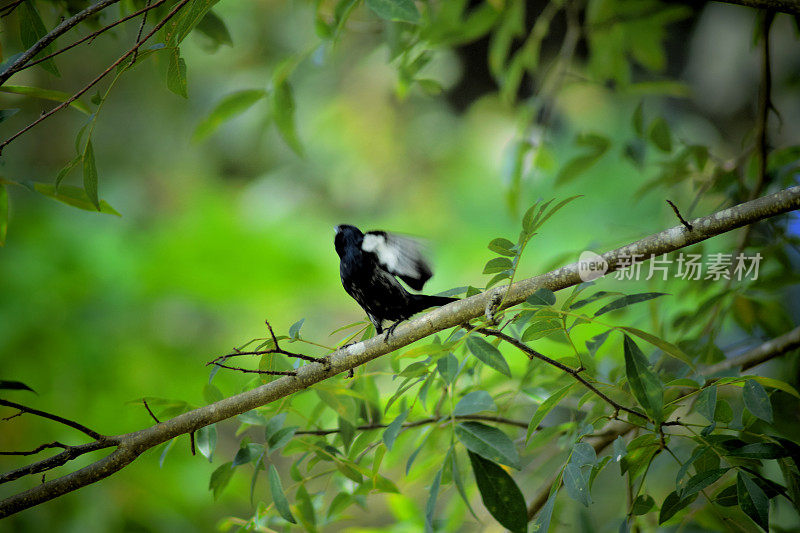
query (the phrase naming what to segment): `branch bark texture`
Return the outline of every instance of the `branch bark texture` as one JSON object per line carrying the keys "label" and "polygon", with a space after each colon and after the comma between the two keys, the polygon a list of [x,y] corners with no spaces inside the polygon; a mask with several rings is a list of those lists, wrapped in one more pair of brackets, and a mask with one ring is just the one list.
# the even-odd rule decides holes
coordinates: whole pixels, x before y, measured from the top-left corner
{"label": "branch bark texture", "polygon": [[[106,438],[117,445],[115,450],[95,463],[12,496],[0,502],[0,518],[34,506],[98,481],[122,469],[146,450],[180,435],[194,432],[200,428],[235,416],[287,396],[333,376],[354,368],[432,334],[459,325],[484,315],[486,307],[492,304],[496,291],[507,291],[504,286],[447,305],[422,316],[399,325],[386,343],[381,335],[338,350],[331,355],[327,363],[310,363],[299,368],[296,376],[285,376],[267,384],[186,413],[143,430]],[[619,268],[622,258],[638,255],[646,257],[668,253],[749,224],[800,208],[800,186],[788,189],[690,221],[693,231],[680,225],[603,254],[611,272]],[[504,300],[503,307],[516,306],[541,287],[556,291],[581,283],[576,262],[554,271],[517,282],[510,286]]]}

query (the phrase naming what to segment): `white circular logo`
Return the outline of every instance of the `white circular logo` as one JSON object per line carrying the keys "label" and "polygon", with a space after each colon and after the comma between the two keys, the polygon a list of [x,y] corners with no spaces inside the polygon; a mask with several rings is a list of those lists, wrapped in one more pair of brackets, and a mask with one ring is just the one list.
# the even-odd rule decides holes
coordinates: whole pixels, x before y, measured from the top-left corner
{"label": "white circular logo", "polygon": [[608,271],[608,262],[601,256],[591,251],[585,251],[580,254],[578,265],[578,273],[581,280],[585,282],[592,281],[605,275]]}

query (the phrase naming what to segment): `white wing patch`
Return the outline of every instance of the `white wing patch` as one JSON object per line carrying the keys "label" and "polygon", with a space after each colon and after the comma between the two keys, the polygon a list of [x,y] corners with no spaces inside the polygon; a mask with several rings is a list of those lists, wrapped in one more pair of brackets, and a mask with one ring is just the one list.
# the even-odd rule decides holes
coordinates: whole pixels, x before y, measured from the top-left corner
{"label": "white wing patch", "polygon": [[373,253],[377,258],[379,263],[389,272],[398,276],[414,288],[421,289],[423,284],[433,275],[429,266],[422,256],[419,243],[411,239],[383,232],[367,232],[363,237],[362,250]]}

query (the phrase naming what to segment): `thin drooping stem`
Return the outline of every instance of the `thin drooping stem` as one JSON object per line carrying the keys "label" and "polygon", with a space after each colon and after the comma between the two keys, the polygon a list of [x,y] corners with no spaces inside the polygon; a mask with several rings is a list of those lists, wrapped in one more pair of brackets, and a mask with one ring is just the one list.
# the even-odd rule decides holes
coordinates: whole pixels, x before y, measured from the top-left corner
{"label": "thin drooping stem", "polygon": [[[514,426],[524,429],[528,427],[528,423],[519,420],[515,420],[497,416],[485,415],[457,415],[452,418],[457,420],[472,421],[485,421],[492,422]],[[401,427],[404,429],[430,424],[449,421],[451,416],[445,417],[431,417],[415,421],[403,423]],[[295,435],[315,435],[322,436],[339,433],[341,430],[337,428],[335,429],[299,430],[295,432]],[[358,431],[363,431],[386,428],[389,424],[376,424],[367,424],[358,426],[354,429]]]}
{"label": "thin drooping stem", "polygon": [[641,418],[646,421],[650,421],[649,417],[642,413],[624,406],[613,400],[598,389],[580,374],[581,370],[572,368],[542,354],[521,341],[498,330],[480,327],[474,331],[487,335],[496,337],[505,341],[524,352],[531,360],[537,359],[557,368],[568,374],[611,406],[617,411],[622,411]]}
{"label": "thin drooping stem", "polygon": [[1,399],[0,400],[0,405],[16,409],[23,413],[27,413],[54,421],[62,424],[77,430],[96,440],[102,439],[103,435],[79,423],[51,413],[32,408],[13,402]]}

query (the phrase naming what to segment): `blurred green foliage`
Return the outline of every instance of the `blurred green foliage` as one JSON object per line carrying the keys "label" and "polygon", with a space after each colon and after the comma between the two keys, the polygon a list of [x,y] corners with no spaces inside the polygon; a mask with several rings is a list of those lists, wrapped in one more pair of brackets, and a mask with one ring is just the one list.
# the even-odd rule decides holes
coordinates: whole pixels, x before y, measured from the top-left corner
{"label": "blurred green foliage", "polygon": [[[23,381],[37,392],[13,391],[14,400],[66,416],[106,434],[135,431],[153,422],[140,401],[145,396],[161,417],[228,396],[263,382],[223,370],[212,377],[205,363],[253,337],[265,337],[264,319],[281,335],[303,317],[301,337],[332,347],[350,332],[329,334],[364,317],[340,287],[332,227],[346,221],[366,229],[388,229],[427,238],[437,271],[425,292],[525,278],[574,261],[583,250],[604,251],[677,224],[671,208],[663,201],[673,199],[687,218],[744,200],[755,178],[751,102],[756,100],[758,40],[735,59],[703,41],[731,30],[748,45],[756,15],[743,7],[709,5],[692,9],[653,2],[489,2],[465,10],[465,1],[219,2],[182,44],[180,23],[163,36],[165,51],[146,50],[134,66],[7,146],[0,161],[0,191],[9,195],[6,246],[0,250],[0,379]],[[601,416],[606,405],[592,401],[565,376],[503,346],[512,381],[490,366],[474,365],[480,349],[468,341],[451,359],[438,358],[427,340],[359,369],[353,382],[341,376],[264,409],[198,433],[198,456],[190,456],[187,436],[147,453],[115,476],[5,520],[11,531],[209,531],[243,524],[253,515],[277,528],[290,516],[308,529],[422,531],[427,526],[452,531],[499,528],[480,502],[481,486],[510,487],[516,483],[527,500],[564,464],[565,489],[542,511],[566,532],[616,527],[627,512],[667,520],[702,489],[693,476],[719,469],[719,461],[701,469],[693,447],[675,445],[682,460],[696,461],[688,478],[696,490],[673,492],[677,463],[640,438],[621,445],[634,481],[647,470],[647,490],[625,502],[625,484],[609,459],[588,456],[580,441],[590,416]],[[669,293],[575,330],[571,349],[563,336],[520,330],[523,340],[576,368],[580,364],[630,404],[658,411],[645,383],[631,383],[627,392],[625,364],[641,367],[643,379],[687,378],[686,369],[665,355],[678,346],[703,365],[783,333],[797,324],[795,233],[782,222],[763,224],[752,232],[753,249],[764,255],[762,283],[725,288],[709,281],[600,279],[592,291]],[[798,63],[790,17],[779,16],[774,23],[774,102],[784,119],[771,137],[769,188],[796,183]],[[71,94],[114,60],[136,37],[138,24],[133,21],[43,65],[14,75],[13,85]],[[481,426],[422,427],[418,431],[353,431],[362,422],[395,423],[427,417],[440,400],[452,404],[446,409],[496,414],[533,424],[523,444],[524,429],[489,426],[511,449],[476,450],[469,437]],[[724,425],[726,417],[763,434],[762,387],[752,380],[714,387],[714,404],[695,411]],[[89,2],[32,2],[3,19],[4,61],[43,34],[35,21],[23,22],[35,5],[48,29],[60,14],[77,12]],[[83,443],[73,430],[25,415],[0,423],[0,450],[30,449],[43,442]],[[0,98],[4,139],[51,107],[53,101],[8,90]],[[526,208],[540,200],[581,194],[514,250],[492,239],[516,240]],[[769,430],[797,439],[797,400],[768,386],[775,415]],[[727,517],[751,527],[740,511],[715,504],[697,509],[692,527],[713,530]],[[672,342],[660,351],[638,337],[623,349],[623,336],[614,332],[605,344],[595,337],[612,325],[658,335]],[[390,402],[400,379],[432,377],[425,403],[418,388]],[[279,427],[339,428],[339,435],[288,439]],[[695,253],[734,252],[737,235],[723,236],[692,248]],[[797,386],[797,363],[778,360],[763,372]],[[785,499],[773,505],[772,523],[790,527],[798,516]],[[484,264],[498,255],[513,259],[513,272],[483,274]],[[464,85],[489,83],[492,88],[457,106]],[[251,488],[254,462],[266,441],[273,451]],[[374,442],[363,464],[331,459],[327,444],[352,459]],[[337,474],[315,477],[309,461],[330,462]],[[736,476],[736,489],[758,495],[749,473]],[[37,477],[0,487],[0,496],[35,484]],[[730,102],[727,109],[703,112],[708,97]],[[90,21],[79,37],[112,21],[111,14]],[[580,39],[568,47],[570,20],[580,20]],[[353,398],[380,399],[366,416]],[[120,217],[90,211],[102,198]],[[122,2],[118,14],[144,7],[144,1]],[[19,458],[0,457],[2,471],[21,465]],[[153,10],[148,29],[174,2]],[[357,481],[386,494],[360,494]],[[593,471],[591,497],[580,476]],[[83,211],[51,199],[62,193]],[[485,50],[465,49],[473,41],[488,40]],[[88,464],[94,455],[46,475]],[[450,451],[454,433],[466,447]],[[312,458],[301,466],[291,464],[306,453]]]}

